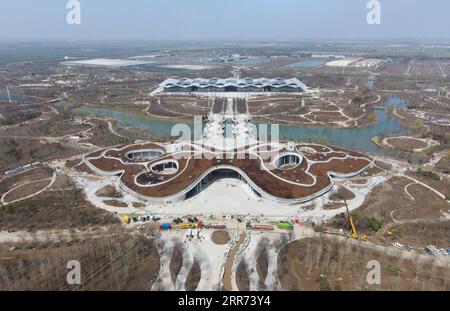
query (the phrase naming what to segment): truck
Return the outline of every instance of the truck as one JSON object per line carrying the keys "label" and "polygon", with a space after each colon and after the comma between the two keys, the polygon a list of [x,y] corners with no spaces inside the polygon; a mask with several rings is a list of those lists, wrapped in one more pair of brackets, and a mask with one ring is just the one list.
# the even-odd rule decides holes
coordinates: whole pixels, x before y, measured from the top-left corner
{"label": "truck", "polygon": [[183,229],[191,229],[196,228],[196,225],[192,223],[181,223],[180,228]]}
{"label": "truck", "polygon": [[250,228],[253,230],[272,231],[274,230],[274,227],[271,225],[257,224],[258,225],[254,225]]}
{"label": "truck", "polygon": [[277,223],[277,227],[278,229],[289,230],[293,230],[294,227],[293,227],[292,223],[291,223],[287,221],[281,221]]}
{"label": "truck", "polygon": [[428,247],[424,247],[426,248],[424,249],[427,254],[432,255],[434,254],[433,250]]}
{"label": "truck", "polygon": [[172,228],[171,224],[167,223],[162,223],[160,226],[160,230],[170,230]]}
{"label": "truck", "polygon": [[139,218],[139,216],[135,213],[134,212],[129,215],[130,221],[137,222]]}
{"label": "truck", "polygon": [[392,245],[396,248],[400,250],[404,249],[404,245],[400,243],[396,242],[392,243]]}
{"label": "truck", "polygon": [[197,228],[210,229],[226,229],[226,225],[216,224],[206,224],[202,222],[204,221],[198,221],[197,226]]}
{"label": "truck", "polygon": [[123,221],[127,224],[131,223],[130,222],[130,217],[128,215],[124,215],[123,217]]}

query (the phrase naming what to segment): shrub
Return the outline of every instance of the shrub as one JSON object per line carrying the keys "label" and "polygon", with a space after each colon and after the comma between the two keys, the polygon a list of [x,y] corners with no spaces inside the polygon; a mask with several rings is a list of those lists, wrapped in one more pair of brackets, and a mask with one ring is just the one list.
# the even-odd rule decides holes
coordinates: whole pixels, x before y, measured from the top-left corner
{"label": "shrub", "polygon": [[388,265],[387,263],[385,267],[388,271],[393,272],[399,272],[400,268],[396,265],[392,263],[388,263]]}
{"label": "shrub", "polygon": [[318,226],[314,226],[313,230],[316,232],[324,232],[324,227],[321,225],[316,225]]}
{"label": "shrub", "polygon": [[316,281],[319,283],[319,287],[320,291],[331,291],[332,289],[329,283],[325,277],[319,276]]}
{"label": "shrub", "polygon": [[369,221],[368,222],[372,230],[377,231],[382,227],[382,223],[376,219],[375,218],[371,218],[367,220]]}
{"label": "shrub", "polygon": [[440,181],[440,177],[437,173],[430,171],[423,171],[420,167],[416,172],[417,174],[424,177],[434,179],[432,180]]}
{"label": "shrub", "polygon": [[376,122],[377,120],[377,114],[373,112],[374,113],[372,113],[368,115],[368,120],[371,122]]}

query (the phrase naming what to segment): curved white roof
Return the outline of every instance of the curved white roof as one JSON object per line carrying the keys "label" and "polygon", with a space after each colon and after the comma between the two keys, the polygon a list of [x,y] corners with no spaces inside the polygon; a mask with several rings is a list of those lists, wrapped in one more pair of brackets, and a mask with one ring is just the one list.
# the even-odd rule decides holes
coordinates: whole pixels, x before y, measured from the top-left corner
{"label": "curved white roof", "polygon": [[304,91],[308,90],[307,86],[296,78],[292,78],[288,79],[280,78],[273,79],[261,78],[256,79],[252,78],[246,78],[242,79],[230,78],[223,79],[215,78],[205,79],[201,78],[191,79],[184,78],[178,79],[168,78],[159,85],[160,87],[165,88],[178,87],[185,88],[189,88],[193,86],[200,88],[216,87],[220,88],[224,87],[233,86],[238,88],[251,87],[263,88],[268,86],[276,88],[280,88],[286,86],[296,88],[300,88]]}

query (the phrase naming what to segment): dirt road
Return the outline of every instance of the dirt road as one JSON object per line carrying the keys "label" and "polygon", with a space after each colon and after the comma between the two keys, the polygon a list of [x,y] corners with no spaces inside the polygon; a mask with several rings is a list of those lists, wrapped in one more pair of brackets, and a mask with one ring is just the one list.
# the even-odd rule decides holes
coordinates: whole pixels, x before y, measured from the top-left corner
{"label": "dirt road", "polygon": [[246,232],[242,230],[240,237],[238,241],[232,250],[230,251],[225,264],[224,272],[222,280],[223,286],[223,290],[225,291],[229,291],[233,290],[232,283],[232,270],[234,263],[235,256],[239,249],[241,245],[245,240],[246,236]]}

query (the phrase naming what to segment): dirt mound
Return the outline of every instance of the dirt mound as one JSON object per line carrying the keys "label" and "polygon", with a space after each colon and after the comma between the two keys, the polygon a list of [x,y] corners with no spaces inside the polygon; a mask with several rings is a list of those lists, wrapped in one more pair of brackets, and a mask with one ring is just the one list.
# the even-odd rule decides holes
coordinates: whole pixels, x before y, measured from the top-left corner
{"label": "dirt mound", "polygon": [[230,237],[228,231],[224,230],[216,230],[218,231],[214,231],[211,235],[211,239],[214,243],[219,245],[223,245],[229,242],[230,241]]}
{"label": "dirt mound", "polygon": [[201,269],[199,264],[197,260],[195,260],[189,272],[188,273],[185,284],[185,289],[188,291],[192,291],[196,290],[201,278]]}
{"label": "dirt mound", "polygon": [[174,247],[171,259],[169,266],[172,283],[175,284],[178,275],[181,269],[183,263],[182,252],[179,246],[174,246]]}
{"label": "dirt mound", "polygon": [[350,200],[354,198],[355,198],[355,194],[353,192],[342,186],[340,186],[336,192],[331,195],[330,194],[330,199],[333,200],[338,201],[342,201],[343,196],[346,200]]}
{"label": "dirt mound", "polygon": [[105,203],[107,205],[115,207],[124,207],[122,208],[129,206],[126,203],[118,200],[104,200],[103,203]]}
{"label": "dirt mound", "polygon": [[259,286],[262,288],[267,277],[268,271],[268,256],[266,247],[263,247],[260,251],[259,255],[258,255],[256,263],[257,263],[256,269],[259,277]]}
{"label": "dirt mound", "polygon": [[114,197],[119,198],[117,197],[122,197],[122,195],[114,186],[110,185],[106,185],[98,190],[97,191],[95,194],[96,196],[101,197]]}
{"label": "dirt mound", "polygon": [[239,290],[240,291],[249,291],[250,289],[250,283],[249,276],[247,270],[247,263],[243,260],[241,260],[236,270],[236,283]]}

